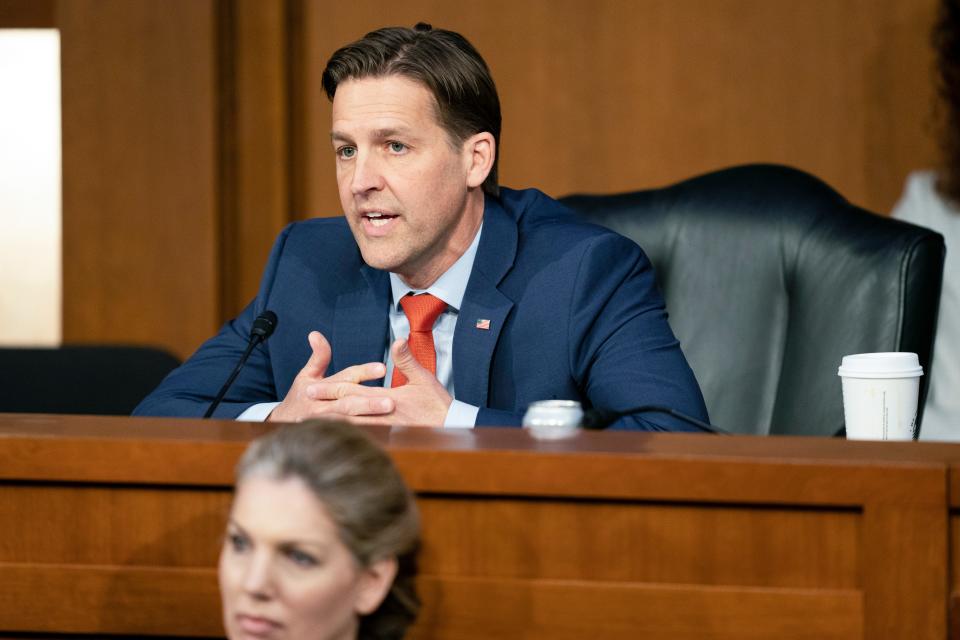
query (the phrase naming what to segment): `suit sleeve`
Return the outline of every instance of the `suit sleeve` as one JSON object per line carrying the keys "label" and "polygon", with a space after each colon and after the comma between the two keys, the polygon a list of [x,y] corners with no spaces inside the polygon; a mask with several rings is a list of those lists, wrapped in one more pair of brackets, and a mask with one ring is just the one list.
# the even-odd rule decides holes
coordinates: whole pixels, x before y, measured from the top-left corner
{"label": "suit sleeve", "polygon": [[522,412],[514,412],[481,407],[478,412],[476,422],[476,426],[489,427],[515,427],[521,425],[524,413]]}
{"label": "suit sleeve", "polygon": [[[668,407],[704,421],[708,420],[703,398],[696,380],[668,323],[664,302],[656,283],[652,266],[647,257],[633,241],[615,234],[604,234],[594,238],[581,259],[573,290],[568,322],[571,369],[590,405],[600,408],[622,411],[641,405],[658,405]],[[666,414],[649,412],[619,420],[610,428],[683,431],[696,430],[691,425]]]}
{"label": "suit sleeve", "polygon": [[[157,388],[134,409],[133,416],[152,416],[199,417],[203,415],[246,349],[253,322],[258,315],[268,308],[270,293],[286,240],[292,227],[288,226],[280,235],[274,245],[256,298],[236,317],[223,325],[217,335],[207,341],[185,362],[166,377]],[[215,418],[234,419],[253,404],[278,401],[270,359],[269,341],[254,348],[247,362],[214,414]]]}

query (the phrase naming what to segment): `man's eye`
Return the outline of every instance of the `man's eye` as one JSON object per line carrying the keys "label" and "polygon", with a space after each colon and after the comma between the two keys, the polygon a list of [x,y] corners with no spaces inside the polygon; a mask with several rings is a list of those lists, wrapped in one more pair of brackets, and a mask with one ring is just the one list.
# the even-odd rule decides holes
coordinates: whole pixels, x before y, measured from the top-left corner
{"label": "man's eye", "polygon": [[316,566],[318,563],[314,557],[302,551],[295,549],[289,549],[287,552],[287,557],[297,565],[306,568]]}
{"label": "man's eye", "polygon": [[396,153],[400,153],[404,152],[407,148],[405,144],[398,142],[394,141],[389,143],[389,148],[391,152]]}
{"label": "man's eye", "polygon": [[349,159],[355,156],[357,150],[353,147],[345,146],[337,149],[337,155],[344,159]]}

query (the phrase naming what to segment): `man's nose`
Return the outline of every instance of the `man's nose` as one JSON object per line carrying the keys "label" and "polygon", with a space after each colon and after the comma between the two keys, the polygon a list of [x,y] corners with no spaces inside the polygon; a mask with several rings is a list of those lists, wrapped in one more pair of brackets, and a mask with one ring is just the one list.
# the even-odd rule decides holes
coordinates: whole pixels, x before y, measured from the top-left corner
{"label": "man's nose", "polygon": [[366,192],[380,190],[383,186],[383,175],[382,166],[380,161],[375,154],[358,152],[354,162],[354,169],[351,184],[351,189],[354,195],[360,195]]}

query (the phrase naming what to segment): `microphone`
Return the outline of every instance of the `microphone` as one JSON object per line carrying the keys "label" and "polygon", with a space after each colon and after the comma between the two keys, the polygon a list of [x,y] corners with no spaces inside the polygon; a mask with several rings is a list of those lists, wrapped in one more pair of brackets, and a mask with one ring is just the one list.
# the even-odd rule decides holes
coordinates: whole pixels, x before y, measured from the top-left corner
{"label": "microphone", "polygon": [[267,340],[276,328],[278,319],[275,313],[269,310],[264,310],[255,320],[251,329],[248,344],[241,358],[202,418],[209,418],[213,413],[238,375],[254,348]]}
{"label": "microphone", "polygon": [[[701,431],[714,434],[733,435],[732,433],[671,408],[658,405],[642,405],[621,411],[595,408],[585,410],[581,423],[581,427],[588,430],[602,430],[620,418],[643,412],[656,412],[670,415],[696,427]],[[649,422],[657,431],[670,431],[665,428]]]}

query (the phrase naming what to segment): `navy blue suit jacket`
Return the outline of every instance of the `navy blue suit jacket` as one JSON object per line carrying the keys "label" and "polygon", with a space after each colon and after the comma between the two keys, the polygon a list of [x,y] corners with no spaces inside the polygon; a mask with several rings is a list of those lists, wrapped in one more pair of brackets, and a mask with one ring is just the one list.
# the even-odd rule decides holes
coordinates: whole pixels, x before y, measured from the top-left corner
{"label": "navy blue suit jacket", "polygon": [[[545,399],[577,399],[587,406],[622,409],[642,404],[665,405],[705,420],[706,412],[700,390],[667,321],[663,300],[656,286],[650,262],[634,242],[611,231],[579,221],[568,209],[538,191],[502,189],[500,199],[486,197],[483,232],[456,325],[453,344],[453,371],[456,399],[481,407],[476,425],[518,425],[529,402]],[[275,243],[257,297],[237,318],[229,322],[136,408],[137,415],[201,416],[245,348],[253,319],[266,308],[279,315],[277,330],[265,344],[256,348],[214,416],[232,419],[254,403],[282,400],[311,353],[306,334],[319,329],[331,343],[332,359],[327,376],[352,365],[383,360],[389,341],[388,311],[391,295],[388,273],[366,266],[344,218],[310,220],[289,225]],[[614,425],[619,428],[655,428],[650,423],[681,431],[690,427],[668,416],[648,414],[642,419],[625,419]],[[489,320],[489,329],[476,328],[479,319]]]}

